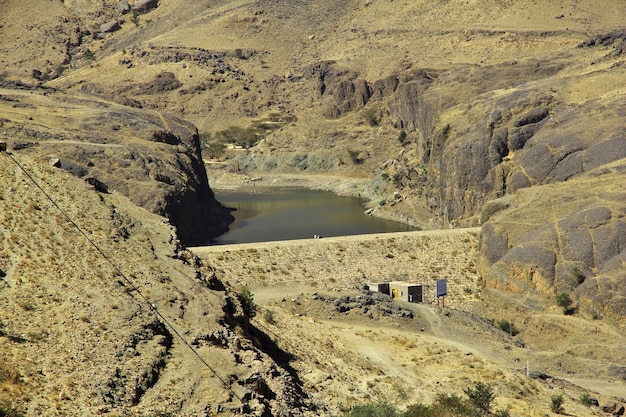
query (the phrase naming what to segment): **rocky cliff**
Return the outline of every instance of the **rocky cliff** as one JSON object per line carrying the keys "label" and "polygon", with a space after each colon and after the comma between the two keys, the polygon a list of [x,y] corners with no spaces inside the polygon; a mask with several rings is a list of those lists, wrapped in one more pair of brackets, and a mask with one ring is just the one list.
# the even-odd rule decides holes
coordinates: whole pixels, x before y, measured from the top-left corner
{"label": "rocky cliff", "polygon": [[[624,57],[626,32],[619,30],[590,38],[547,59],[543,57],[524,58],[486,66],[462,66],[450,70],[410,69],[374,82],[360,78],[358,72],[342,69],[335,61],[324,61],[304,69],[303,78],[320,101],[321,113],[327,120],[366,124],[389,135],[402,131],[404,141],[398,155],[376,166],[369,195],[381,199],[394,192],[389,213],[418,200],[428,207],[443,227],[484,225],[481,257],[482,271],[488,285],[519,290],[537,289],[548,294],[571,293],[589,310],[624,317],[624,290],[617,284],[624,280],[624,190],[616,184],[623,182],[626,156],[626,133],[623,122],[626,111],[626,98],[619,87],[626,78]],[[324,150],[304,152],[303,148],[276,152],[282,141],[279,134],[239,161],[248,169],[327,169],[314,161]],[[317,139],[335,149],[365,149],[353,163],[361,166],[383,153],[370,144],[377,139],[343,133],[333,136],[325,132]],[[323,160],[335,161],[336,170],[350,163],[336,152]],[[292,165],[296,156],[307,166]]]}
{"label": "rocky cliff", "polygon": [[8,143],[9,150],[18,154],[27,154],[65,170],[88,182],[101,192],[118,192],[129,197],[132,202],[154,213],[167,217],[175,227],[178,238],[187,245],[200,244],[225,231],[232,220],[229,210],[221,206],[214,198],[201,157],[199,139],[196,126],[164,112],[145,110],[118,104],[94,95],[69,96],[57,90],[21,84],[6,83],[1,89],[0,104],[3,110],[3,136]]}
{"label": "rocky cliff", "polygon": [[[548,294],[571,293],[594,316],[600,311],[619,317],[625,313],[624,290],[618,283],[624,280],[626,243],[624,212],[625,190],[617,184],[624,182],[624,162],[626,158],[626,131],[623,123],[626,112],[626,99],[616,80],[625,80],[624,56],[625,32],[619,31],[592,38],[550,60],[526,59],[488,66],[464,67],[447,71],[413,70],[373,83],[350,81],[355,75],[334,73],[326,65],[317,67],[318,93],[333,95],[330,117],[367,106],[366,96],[398,129],[404,129],[412,140],[391,163],[380,165],[384,177],[393,179],[403,199],[422,198],[444,225],[457,226],[484,225],[481,246],[482,271],[488,285],[522,291],[539,290]],[[346,88],[346,84],[367,86]]]}

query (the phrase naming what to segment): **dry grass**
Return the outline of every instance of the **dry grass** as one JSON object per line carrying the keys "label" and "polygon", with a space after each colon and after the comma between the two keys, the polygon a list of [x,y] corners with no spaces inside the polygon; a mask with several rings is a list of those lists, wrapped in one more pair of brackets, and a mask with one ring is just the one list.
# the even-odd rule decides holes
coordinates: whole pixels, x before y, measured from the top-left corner
{"label": "dry grass", "polygon": [[[72,67],[50,85],[81,95],[86,79],[111,92],[151,80],[162,71],[174,72],[187,91],[210,84],[201,94],[182,94],[180,90],[138,97],[146,107],[178,112],[197,124],[201,131],[214,132],[235,124],[245,126],[280,107],[300,116],[297,122],[285,126],[260,150],[272,154],[284,149],[306,153],[340,134],[321,157],[342,154],[347,161],[349,149],[367,150],[373,156],[360,165],[344,164],[328,188],[337,190],[349,180],[356,186],[346,193],[369,195],[369,176],[384,162],[404,152],[396,139],[398,131],[385,121],[376,128],[365,126],[359,113],[332,121],[319,117],[325,104],[307,84],[295,82],[307,66],[326,59],[337,60],[337,67],[353,69],[370,82],[412,68],[472,68],[516,60],[571,54],[571,64],[561,76],[593,72],[555,91],[555,99],[572,104],[614,92],[623,82],[623,74],[615,70],[605,79],[610,61],[601,61],[607,50],[587,51],[575,47],[591,33],[604,33],[623,26],[624,4],[617,2],[511,2],[479,0],[466,7],[458,1],[369,2],[228,2],[212,4],[174,0],[162,3],[136,26],[128,23],[117,33],[102,39],[85,36],[80,49],[89,48],[98,60],[81,60],[79,51],[73,51]],[[544,384],[521,376],[519,362],[533,354],[533,365],[565,379],[580,376],[582,385],[606,393],[624,386],[608,383],[608,376],[598,371],[608,363],[623,363],[624,332],[605,321],[590,322],[528,307],[522,295],[495,296],[481,288],[475,265],[476,236],[466,236],[464,241],[429,238],[385,240],[302,248],[256,248],[248,253],[236,251],[210,259],[222,278],[235,284],[250,283],[269,301],[277,292],[289,292],[287,299],[319,290],[352,290],[365,280],[400,279],[419,280],[451,277],[450,311],[467,308],[485,317],[515,319],[529,348],[512,347],[501,335],[472,317],[447,316],[437,308],[418,311],[428,330],[405,329],[406,322],[366,323],[362,316],[340,317],[300,299],[300,305],[286,301],[271,307],[277,324],[263,324],[285,350],[297,355],[294,365],[307,390],[341,408],[364,399],[420,396],[425,400],[439,391],[458,392],[474,377],[496,382],[499,405],[509,407],[514,415],[543,416],[552,391]],[[91,248],[11,164],[0,163],[1,267],[8,276],[0,281],[0,319],[10,335],[26,335],[30,342],[16,344],[0,336],[0,370],[8,375],[0,394],[16,400],[24,387],[17,377],[30,381],[24,395],[30,399],[31,415],[72,415],[106,413],[98,394],[118,365],[130,381],[144,370],[154,351],[149,343],[139,345],[140,355],[119,356],[119,348],[134,340],[151,318],[149,309],[139,307],[117,272]],[[36,161],[27,161],[38,179],[88,232],[146,291],[190,336],[225,329],[216,324],[222,316],[223,294],[206,294],[193,284],[194,270],[173,260],[167,241],[171,232],[157,219],[133,208],[116,194],[99,201],[83,183]],[[98,32],[93,16],[112,17],[108,2],[95,2],[70,12],[63,2],[40,2],[11,0],[0,2],[1,36],[12,41],[1,50],[2,78],[31,81],[32,69],[51,70],[66,58],[65,45],[76,40],[64,28],[85,27]],[[10,122],[0,121],[24,140],[29,126],[68,138],[85,129],[66,125],[90,112],[44,94],[3,90],[0,112]],[[228,395],[210,374],[199,375],[196,361],[183,350],[175,350],[169,371],[147,395],[137,413],[186,398],[185,411],[204,409],[207,403],[227,403]],[[228,72],[217,84],[211,67],[194,62],[154,62],[134,57],[131,69],[119,64],[137,45],[152,52],[174,48],[202,48],[224,54]],[[213,357],[228,375],[243,374],[271,359],[261,354],[237,353],[248,362],[238,368],[229,352],[221,349]],[[113,205],[138,222],[129,239],[114,241],[115,226],[109,221]],[[575,405],[580,389],[557,379],[551,387],[568,392],[567,414],[584,416],[596,412]],[[382,214],[394,215],[405,210],[430,215],[409,203],[385,206]],[[242,43],[255,55],[241,60]],[[604,352],[592,352],[594,343],[608,347]],[[529,273],[522,268],[513,272],[523,278]],[[211,356],[213,349],[203,345],[202,353]]]}

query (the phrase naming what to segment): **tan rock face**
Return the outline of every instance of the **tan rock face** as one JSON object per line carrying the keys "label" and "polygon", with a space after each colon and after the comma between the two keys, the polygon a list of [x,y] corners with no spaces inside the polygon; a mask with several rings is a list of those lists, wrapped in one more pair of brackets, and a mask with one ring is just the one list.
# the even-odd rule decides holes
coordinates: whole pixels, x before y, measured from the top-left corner
{"label": "tan rock face", "polygon": [[[0,105],[6,109],[4,123],[5,134],[10,136],[9,147],[12,152],[26,153],[40,160],[53,158],[59,161],[55,165],[85,180],[103,192],[118,192],[129,197],[135,204],[155,213],[167,217],[176,228],[179,239],[187,244],[203,243],[225,230],[231,219],[229,212],[216,201],[209,187],[205,169],[201,160],[199,139],[195,126],[170,115],[123,106],[93,97],[77,99],[55,91],[48,91],[32,87],[20,90],[8,88],[2,90],[6,98]],[[29,117],[40,121],[35,128],[24,130],[21,125],[21,117]],[[17,112],[13,106],[23,109]]]}
{"label": "tan rock face", "polygon": [[591,316],[604,314],[623,320],[626,306],[623,302],[624,293],[618,282],[624,281],[624,232],[626,228],[623,191],[614,186],[624,174],[624,166],[617,163],[565,183],[518,190],[516,204],[509,209],[494,215],[483,228],[481,243],[481,267],[489,285],[500,287],[511,287],[526,291],[537,289],[547,294],[570,293],[581,303],[583,312]]}

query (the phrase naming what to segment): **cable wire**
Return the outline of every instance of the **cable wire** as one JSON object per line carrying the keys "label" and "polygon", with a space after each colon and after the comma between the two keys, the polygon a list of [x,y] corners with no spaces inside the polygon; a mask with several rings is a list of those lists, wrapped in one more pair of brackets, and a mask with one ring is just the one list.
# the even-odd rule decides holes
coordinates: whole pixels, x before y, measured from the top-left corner
{"label": "cable wire", "polygon": [[95,249],[131,287],[131,291],[135,291],[149,306],[152,311],[163,321],[186,347],[190,349],[193,354],[212,372],[215,377],[217,377],[227,390],[243,404],[243,400],[217,372],[182,336],[174,326],[141,291],[126,275],[82,229],[63,209],[41,186],[25,168],[9,153],[5,151],[0,153],[5,153],[24,173],[45,196],[79,232]]}

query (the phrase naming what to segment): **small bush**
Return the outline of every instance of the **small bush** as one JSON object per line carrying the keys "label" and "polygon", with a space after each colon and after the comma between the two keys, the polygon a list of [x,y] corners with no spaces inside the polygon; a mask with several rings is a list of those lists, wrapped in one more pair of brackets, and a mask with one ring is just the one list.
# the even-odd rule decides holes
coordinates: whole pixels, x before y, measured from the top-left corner
{"label": "small bush", "polygon": [[416,404],[412,404],[408,406],[406,410],[403,414],[403,417],[429,417],[433,415],[432,407],[422,404],[418,403]]}
{"label": "small bush", "polygon": [[22,412],[10,402],[5,402],[0,404],[0,417],[22,417],[26,415]]}
{"label": "small bush", "polygon": [[557,305],[563,308],[563,312],[566,314],[571,314],[571,310],[570,308],[573,301],[572,300],[569,294],[565,293],[561,293],[557,295],[556,300]]}
{"label": "small bush", "polygon": [[265,311],[264,309],[263,317],[266,323],[274,325],[276,322],[275,316],[273,311],[271,310],[266,309]]}
{"label": "small bush", "polygon": [[499,409],[501,410],[498,410],[493,414],[497,417],[510,417],[510,413],[508,410],[504,409]]}
{"label": "small bush", "polygon": [[466,416],[475,416],[475,409],[468,401],[454,394],[437,394],[432,406],[433,416],[448,415],[457,417]]}
{"label": "small bush", "polygon": [[402,130],[399,134],[397,139],[401,143],[399,144],[404,144],[404,143],[406,139],[407,135],[406,131]]}
{"label": "small bush", "polygon": [[401,414],[399,412],[395,407],[387,402],[381,402],[376,404],[365,404],[357,405],[351,408],[348,414],[349,417],[400,417]]}
{"label": "small bush", "polygon": [[499,320],[497,323],[498,327],[503,331],[513,336],[518,335],[519,331],[512,322],[510,322],[506,320]]}
{"label": "small bush", "polygon": [[0,383],[18,384],[24,382],[21,374],[10,366],[10,364],[0,364]]}
{"label": "small bush", "polygon": [[577,267],[574,267],[572,272],[574,277],[576,280],[576,282],[577,286],[582,284],[585,281],[586,277],[584,273]]}
{"label": "small bush", "polygon": [[363,163],[363,160],[360,156],[360,151],[352,150],[348,150],[349,155],[351,160],[354,164],[359,164]]}
{"label": "small bush", "polygon": [[590,407],[597,404],[597,400],[596,400],[589,395],[588,393],[584,393],[580,398],[579,400],[581,404],[585,406]]}
{"label": "small bush", "polygon": [[139,14],[136,10],[132,12],[132,15],[130,20],[138,27],[139,25]]}
{"label": "small bush", "polygon": [[364,117],[368,124],[372,127],[378,126],[380,122],[379,117],[377,110],[373,109],[369,109],[363,113]]}
{"label": "small bush", "polygon": [[563,399],[563,394],[557,394],[559,395],[554,395],[551,397],[551,401],[550,408],[552,412],[559,414],[563,414],[564,410],[562,406],[564,400]]}
{"label": "small bush", "polygon": [[243,287],[237,295],[242,307],[244,313],[248,318],[252,318],[256,316],[257,311],[258,307],[254,301],[254,297],[252,292],[246,287]]}
{"label": "small bush", "polygon": [[396,185],[399,189],[401,186],[401,182],[403,177],[401,174],[397,173],[393,175],[393,180],[396,184]]}
{"label": "small bush", "polygon": [[468,397],[469,401],[476,409],[479,415],[485,415],[489,414],[495,395],[493,392],[493,389],[490,384],[486,384],[481,382],[476,382],[473,388],[466,388],[464,391]]}

